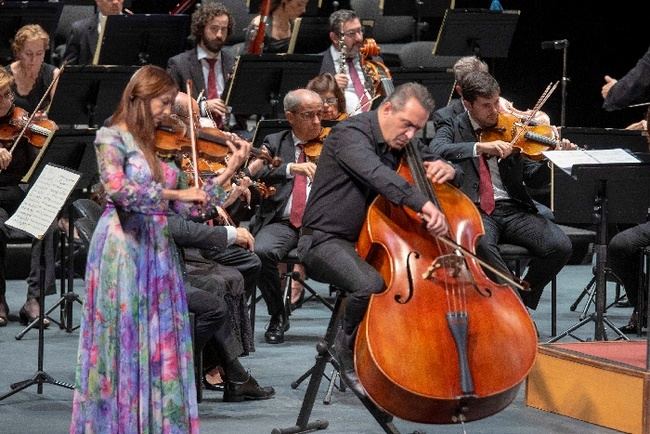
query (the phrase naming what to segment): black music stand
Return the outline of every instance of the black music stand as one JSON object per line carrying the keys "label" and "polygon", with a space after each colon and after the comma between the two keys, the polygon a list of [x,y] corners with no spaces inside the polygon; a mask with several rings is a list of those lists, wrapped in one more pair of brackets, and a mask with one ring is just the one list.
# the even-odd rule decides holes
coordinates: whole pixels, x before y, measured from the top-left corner
{"label": "black music stand", "polygon": [[137,15],[118,15],[108,16],[97,46],[99,53],[95,53],[93,64],[104,65],[139,65],[152,64],[165,68],[169,58],[185,50],[190,29],[190,17],[186,15],[169,15],[139,14]]}
{"label": "black music stand", "polygon": [[297,54],[285,55],[263,54],[261,55],[241,55],[238,59],[224,100],[227,106],[232,107],[232,113],[245,115],[256,114],[277,118],[283,113],[282,100],[289,91],[303,87],[315,76],[319,74],[323,56],[317,55],[301,55]]}
{"label": "black music stand", "polygon": [[83,126],[93,128],[103,125],[104,121],[113,113],[118,104],[124,89],[130,78],[138,68],[134,66],[107,66],[85,65],[73,65],[65,67],[57,86],[57,90],[47,114],[61,127]]}
{"label": "black music stand", "polygon": [[0,64],[3,65],[9,64],[13,56],[11,50],[10,43],[18,29],[27,24],[38,24],[50,35],[54,35],[56,30],[63,7],[63,3],[59,2],[31,1],[12,1],[0,2]]}
{"label": "black music stand", "polygon": [[[41,265],[39,279],[39,317],[30,326],[37,322],[39,327],[37,365],[37,371],[32,378],[11,384],[11,391],[1,396],[0,401],[13,395],[33,385],[37,385],[37,394],[43,394],[43,384],[51,384],[70,389],[74,389],[73,385],[57,380],[44,371],[44,325],[45,313],[44,309],[45,297],[45,261],[42,249],[40,260]],[[33,176],[30,185],[30,189],[34,186],[38,178]],[[41,170],[46,166],[43,163]],[[17,212],[21,211],[20,206]],[[70,170],[65,168],[62,169]]]}
{"label": "black music stand", "polygon": [[299,17],[294,22],[294,26],[288,48],[288,53],[314,54],[323,52],[328,49],[331,43],[329,36],[329,19],[326,17]]}
{"label": "black music stand", "polygon": [[509,49],[517,24],[520,12],[516,10],[502,11],[447,9],[439,31],[434,51],[434,55],[459,56],[475,55],[481,58],[507,58]]}
{"label": "black music stand", "polygon": [[[629,340],[606,316],[606,284],[607,240],[607,225],[611,223],[639,223],[645,221],[650,203],[650,163],[631,164],[627,163],[613,163],[611,164],[575,164],[572,169],[572,178],[576,181],[574,190],[558,191],[559,196],[570,196],[570,201],[564,201],[565,206],[571,210],[555,207],[556,217],[565,222],[565,217],[562,213],[569,213],[571,220],[583,222],[595,222],[597,232],[595,245],[596,259],[596,311],[549,341],[551,343],[568,336],[582,340],[571,333],[593,320],[595,324],[594,340],[606,340],[605,323],[622,339]],[[609,192],[623,192],[626,194],[609,194]]]}
{"label": "black music stand", "polygon": [[423,67],[409,68],[399,68],[391,69],[391,74],[395,87],[408,82],[418,82],[427,88],[433,97],[437,107],[445,107],[449,102],[453,93],[455,80],[453,72],[450,68],[427,68]]}
{"label": "black music stand", "polygon": [[[93,143],[95,136],[95,130],[61,130],[56,133],[48,145],[43,149],[22,181],[30,184],[39,177],[44,167],[48,164],[52,164],[80,172],[81,176],[73,193],[66,204],[66,208],[69,221],[67,240],[67,254],[65,248],[65,244],[61,243],[61,264],[65,264],[67,259],[67,274],[62,272],[61,279],[61,297],[45,313],[46,317],[56,309],[60,307],[59,321],[52,320],[69,333],[78,328],[72,326],[73,318],[73,307],[74,301],[82,305],[82,300],[74,291],[74,212],[72,208],[72,203],[80,194],[82,190],[87,190],[98,181],[98,168]],[[26,327],[17,335],[16,339],[22,338],[26,332],[36,325],[36,320]]]}
{"label": "black music stand", "polygon": [[[350,0],[309,0],[306,6],[306,10],[302,17],[327,17],[336,10],[343,9],[351,9]],[[250,0],[248,3],[249,13],[254,14],[259,14],[261,4],[262,0]]]}
{"label": "black music stand", "polygon": [[384,16],[411,16],[415,18],[414,27],[414,41],[420,41],[420,32],[422,28],[422,17],[433,18],[443,17],[446,10],[452,7],[453,0],[430,0],[426,1],[418,0],[384,0],[380,2],[380,8]]}

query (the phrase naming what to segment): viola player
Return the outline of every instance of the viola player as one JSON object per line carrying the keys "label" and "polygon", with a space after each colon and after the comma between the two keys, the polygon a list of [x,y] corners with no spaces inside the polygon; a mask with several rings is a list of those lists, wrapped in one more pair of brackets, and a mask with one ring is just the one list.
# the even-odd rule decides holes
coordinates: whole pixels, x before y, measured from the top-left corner
{"label": "viola player", "polygon": [[509,142],[502,140],[487,142],[479,141],[477,132],[494,127],[498,121],[500,102],[500,87],[496,80],[487,71],[470,72],[461,82],[462,99],[466,110],[438,129],[431,143],[431,149],[444,157],[461,165],[465,175],[461,189],[479,206],[486,234],[478,240],[477,254],[491,264],[507,272],[508,268],[499,253],[498,244],[504,242],[524,246],[534,255],[524,279],[530,284],[530,292],[522,292],[523,303],[529,308],[536,309],[543,289],[564,266],[572,253],[571,241],[557,225],[539,213],[525,186],[540,187],[550,183],[550,169],[547,162],[534,162],[515,152]]}

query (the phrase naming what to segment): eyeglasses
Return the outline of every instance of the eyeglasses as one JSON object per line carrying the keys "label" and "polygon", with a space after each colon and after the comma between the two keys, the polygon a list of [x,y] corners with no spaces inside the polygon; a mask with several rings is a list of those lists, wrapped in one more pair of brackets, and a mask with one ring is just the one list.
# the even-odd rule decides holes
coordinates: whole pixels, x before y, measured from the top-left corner
{"label": "eyeglasses", "polygon": [[361,28],[348,30],[348,31],[343,32],[339,33],[344,36],[353,37],[357,35],[358,34],[363,35],[364,31],[362,27]]}
{"label": "eyeglasses", "polygon": [[300,113],[293,112],[294,114],[300,118],[305,121],[310,120],[313,118],[319,118],[319,120],[322,116],[322,112],[320,111],[313,111],[309,112],[298,112]]}
{"label": "eyeglasses", "polygon": [[12,91],[10,90],[9,90],[4,93],[0,95],[0,102],[9,101],[9,102],[13,102],[14,98],[14,95]]}
{"label": "eyeglasses", "polygon": [[335,97],[331,97],[327,98],[322,98],[322,103],[325,105],[335,105],[338,103],[338,99]]}

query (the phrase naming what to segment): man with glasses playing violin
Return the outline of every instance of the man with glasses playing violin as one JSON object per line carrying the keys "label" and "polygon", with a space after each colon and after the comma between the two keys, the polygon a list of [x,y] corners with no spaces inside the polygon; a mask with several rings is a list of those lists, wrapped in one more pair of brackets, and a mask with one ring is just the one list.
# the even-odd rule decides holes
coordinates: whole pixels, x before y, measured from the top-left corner
{"label": "man with glasses playing violin", "polygon": [[329,36],[332,43],[329,49],[322,53],[323,57],[320,73],[330,73],[334,75],[337,83],[345,93],[346,111],[350,116],[371,110],[372,88],[372,81],[366,76],[362,66],[359,52],[364,40],[363,28],[359,18],[354,11],[342,9],[332,13],[329,18],[330,28]]}
{"label": "man with glasses playing violin", "polygon": [[[509,243],[526,247],[534,255],[524,279],[530,284],[530,292],[521,293],[524,304],[531,309],[537,308],[543,289],[564,266],[572,253],[571,241],[557,225],[540,215],[525,187],[540,187],[550,182],[550,169],[547,162],[534,162],[513,151],[513,146],[505,140],[480,141],[480,132],[494,127],[498,121],[500,88],[496,80],[487,72],[478,71],[467,74],[461,84],[462,98],[467,111],[456,116],[452,121],[441,126],[431,143],[431,151],[461,165],[465,175],[461,189],[479,206],[486,234],[478,240],[477,254],[493,265],[507,271],[507,267],[500,254],[498,244]],[[570,142],[563,141],[561,147],[575,147]]]}
{"label": "man with glasses playing violin", "polygon": [[251,219],[250,230],[255,236],[255,252],[263,263],[258,285],[266,303],[271,319],[265,335],[266,342],[272,344],[283,343],[284,333],[289,327],[288,321],[285,317],[280,275],[277,265],[297,244],[302,216],[316,168],[315,162],[306,161],[304,145],[319,137],[321,130],[321,119],[323,104],[318,93],[305,89],[298,89],[287,93],[284,99],[284,111],[292,129],[268,135],[263,141],[263,145],[272,157],[281,157],[282,163],[279,167],[265,166],[259,172],[251,174],[276,189],[276,193],[262,201],[255,216]]}

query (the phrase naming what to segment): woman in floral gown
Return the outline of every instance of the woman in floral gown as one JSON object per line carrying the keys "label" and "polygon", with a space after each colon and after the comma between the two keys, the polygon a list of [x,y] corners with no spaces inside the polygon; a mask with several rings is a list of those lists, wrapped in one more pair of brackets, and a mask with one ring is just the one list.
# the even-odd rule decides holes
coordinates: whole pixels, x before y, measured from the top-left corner
{"label": "woman in floral gown", "polygon": [[249,149],[231,147],[232,154],[226,171],[200,188],[178,189],[178,169],[157,160],[154,147],[154,129],[169,114],[177,92],[176,85],[163,69],[146,65],[133,75],[112,118],[110,127],[99,129],[95,142],[99,171],[108,202],[95,230],[89,249],[86,276],[86,299],[83,310],[72,418],[70,433],[198,433],[198,423],[191,340],[186,301],[178,257],[175,253],[167,225],[167,214],[174,211],[192,217],[210,211],[224,200],[225,194],[220,185],[228,179],[244,159]]}

